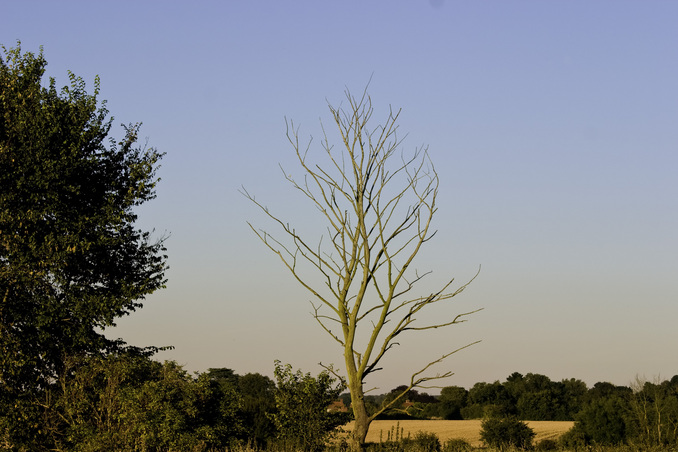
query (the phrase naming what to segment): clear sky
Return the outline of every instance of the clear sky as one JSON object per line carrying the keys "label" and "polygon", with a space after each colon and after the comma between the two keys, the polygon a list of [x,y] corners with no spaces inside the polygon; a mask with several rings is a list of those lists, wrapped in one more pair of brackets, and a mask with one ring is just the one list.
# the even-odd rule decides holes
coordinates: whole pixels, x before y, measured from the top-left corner
{"label": "clear sky", "polygon": [[342,365],[341,349],[311,320],[309,298],[248,228],[246,220],[271,230],[273,226],[238,191],[241,184],[292,224],[313,224],[315,211],[288,188],[277,165],[293,168],[293,153],[285,137],[285,115],[301,125],[301,136],[320,136],[319,118],[330,124],[327,102],[340,103],[346,87],[358,93],[372,76],[370,90],[378,115],[390,105],[403,109],[399,128],[409,133],[404,150],[427,144],[441,180],[435,238],[416,265],[420,270],[434,270],[422,291],[451,276],[464,283],[482,265],[481,275],[460,297],[431,313],[438,319],[482,307],[467,323],[442,331],[405,338],[368,384],[386,392],[409,379],[409,372],[453,348],[478,340],[483,341],[451,358],[440,369],[456,372],[444,385],[470,386],[477,381],[503,380],[513,371],[542,373],[555,380],[574,377],[591,384],[601,380],[626,385],[636,376],[671,378],[678,367],[678,2],[609,0],[472,0],[142,1],[2,1],[0,5],[0,42],[9,48],[21,40],[24,51],[44,50],[50,76],[67,85],[67,69],[84,78],[91,89],[97,73],[120,138],[122,123],[143,121],[142,136],[166,155],[162,163],[157,199],[140,209],[140,227],[168,234],[168,287],[148,298],[143,309],[121,320],[110,333],[136,345],[172,345],[177,348],[158,357],[176,360],[192,372],[218,366],[271,375],[275,358],[316,374],[319,362]]}

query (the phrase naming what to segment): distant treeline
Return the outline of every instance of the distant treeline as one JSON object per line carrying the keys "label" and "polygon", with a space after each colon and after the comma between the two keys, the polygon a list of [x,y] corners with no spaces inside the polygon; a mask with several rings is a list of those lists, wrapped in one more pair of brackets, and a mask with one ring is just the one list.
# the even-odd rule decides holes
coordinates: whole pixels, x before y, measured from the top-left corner
{"label": "distant treeline", "polygon": [[[573,378],[554,382],[544,375],[529,373],[525,375],[515,372],[508,376],[504,382],[478,382],[470,390],[457,386],[444,387],[438,397],[411,390],[406,401],[397,408],[386,413],[383,417],[394,419],[444,419],[453,420],[501,417],[514,417],[522,420],[545,421],[576,421],[575,426],[563,439],[571,447],[593,444],[619,444],[628,443],[646,446],[678,445],[678,374],[667,380],[644,381],[638,378],[630,386],[620,386],[607,382],[598,382],[589,389],[583,381]],[[402,386],[386,394],[368,397],[373,409],[390,400],[406,387]],[[345,404],[351,403],[348,394],[341,394]]]}
{"label": "distant treeline", "polygon": [[[599,382],[589,389],[584,381],[572,378],[554,382],[548,376],[532,373],[522,374],[514,371],[504,382],[496,381],[492,383],[478,382],[469,390],[459,386],[450,386],[442,388],[440,395],[434,396],[414,390],[409,391],[404,403],[386,415],[392,418],[435,418],[451,420],[474,419],[496,416],[515,416],[524,420],[563,421],[574,420],[584,405],[592,400],[612,394],[625,394],[633,392],[629,387],[618,386],[605,382]],[[401,386],[386,394],[365,397],[373,407],[380,406],[389,401],[407,387]],[[351,402],[349,394],[342,394],[342,399],[347,405]],[[672,381],[678,382],[678,375]]]}

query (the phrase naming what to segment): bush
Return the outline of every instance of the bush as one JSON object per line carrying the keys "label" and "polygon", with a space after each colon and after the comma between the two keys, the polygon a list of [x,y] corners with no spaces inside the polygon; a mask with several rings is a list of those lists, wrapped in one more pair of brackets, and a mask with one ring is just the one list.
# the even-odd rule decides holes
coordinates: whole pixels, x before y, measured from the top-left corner
{"label": "bush", "polygon": [[555,440],[549,439],[543,439],[536,444],[535,449],[538,451],[546,451],[557,450],[558,448],[558,444]]}
{"label": "bush", "polygon": [[575,426],[562,435],[559,439],[559,444],[561,448],[568,450],[578,450],[587,447],[587,441],[586,436],[583,431],[579,425],[575,424]]}
{"label": "bush", "polygon": [[132,354],[120,354],[103,357],[92,356],[67,359],[69,375],[59,381],[61,391],[55,395],[54,415],[65,421],[61,433],[63,438],[58,450],[95,451],[124,450],[196,450],[200,448],[222,448],[239,435],[241,428],[237,415],[241,400],[232,388],[221,388],[204,374],[194,378],[173,361],[159,363],[146,357]]}
{"label": "bush", "polygon": [[578,415],[574,428],[576,433],[584,439],[586,444],[607,445],[619,445],[625,442],[627,434],[626,422],[624,418],[624,413],[628,411],[627,402],[619,397],[608,397],[610,398],[594,400],[587,404]]}
{"label": "bush", "polygon": [[384,442],[374,443],[367,444],[366,451],[371,452],[441,452],[441,445],[438,436],[434,433],[425,432],[419,431],[412,437],[408,434],[406,438],[402,437],[398,428],[395,435],[388,434],[388,440]]}
{"label": "bush", "polygon": [[498,448],[501,450],[512,447],[523,449],[527,449],[531,448],[533,439],[535,435],[534,431],[525,423],[513,417],[506,417],[504,418],[487,418],[482,422],[480,435],[482,440],[489,446]]}
{"label": "bush", "polygon": [[408,444],[407,450],[415,451],[420,452],[440,452],[441,446],[438,436],[434,433],[420,431],[415,434],[413,439],[407,440],[405,441],[410,444]]}
{"label": "bush", "polygon": [[457,439],[450,439],[443,445],[442,452],[469,452],[473,449],[469,442],[463,439],[455,438]]}
{"label": "bush", "polygon": [[311,452],[323,450],[327,442],[335,436],[337,428],[348,421],[348,413],[334,412],[328,412],[327,407],[336,400],[345,388],[342,383],[336,383],[327,371],[321,372],[317,377],[313,377],[308,373],[304,374],[300,371],[294,372],[289,364],[283,365],[277,360],[274,373],[277,381],[277,388],[274,396],[277,410],[273,415],[273,419],[278,431],[278,443],[284,446]]}

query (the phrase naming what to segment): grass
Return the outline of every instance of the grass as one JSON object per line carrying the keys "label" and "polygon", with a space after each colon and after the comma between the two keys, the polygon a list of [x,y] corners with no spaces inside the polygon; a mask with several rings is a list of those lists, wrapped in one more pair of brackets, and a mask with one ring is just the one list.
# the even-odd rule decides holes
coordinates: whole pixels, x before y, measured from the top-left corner
{"label": "grass", "polygon": [[[383,420],[374,420],[371,425],[366,440],[370,443],[377,443],[389,440],[389,435],[394,435],[397,428],[401,429],[398,435],[405,438],[409,435],[413,436],[419,431],[435,433],[442,443],[450,439],[459,438],[464,439],[476,448],[482,445],[480,438],[481,420],[403,420],[399,421]],[[575,424],[571,421],[525,421],[536,433],[534,441],[536,443],[544,439],[551,439],[556,440]],[[352,428],[352,422],[343,427],[348,433]]]}

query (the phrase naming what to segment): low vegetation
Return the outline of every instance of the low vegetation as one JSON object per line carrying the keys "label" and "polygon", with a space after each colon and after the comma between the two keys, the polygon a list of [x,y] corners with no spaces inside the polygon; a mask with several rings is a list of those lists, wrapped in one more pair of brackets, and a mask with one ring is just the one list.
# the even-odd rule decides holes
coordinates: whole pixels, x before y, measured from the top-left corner
{"label": "low vegetation", "polygon": [[[66,359],[67,371],[64,376],[43,389],[43,404],[24,413],[35,418],[44,434],[34,438],[14,430],[14,436],[0,438],[0,450],[106,451],[111,450],[148,451],[346,451],[349,446],[348,433],[352,428],[350,406],[343,402],[341,391],[345,388],[326,371],[316,376],[294,370],[288,365],[276,364],[275,381],[260,374],[239,375],[227,368],[211,369],[204,373],[190,375],[174,362],[159,363],[143,355],[128,353],[104,357],[92,356]],[[444,388],[440,396],[414,393],[396,409],[373,422],[366,438],[367,450],[402,451],[511,450],[669,450],[676,446],[676,429],[678,425],[678,377],[655,383],[637,381],[631,388],[598,383],[580,393],[580,409],[571,420],[558,421],[521,419],[515,412],[528,406],[520,400],[534,399],[527,390],[535,380],[542,382],[542,387],[561,387],[544,376],[512,374],[504,383],[476,384],[469,391],[454,387]],[[478,419],[449,420],[427,417],[424,413],[439,413],[453,393],[467,400],[450,412],[489,413]],[[491,396],[478,408],[479,392],[487,396],[489,387],[496,393],[508,394],[499,387],[513,387],[513,398],[507,397],[499,408]],[[369,403],[388,403],[393,392],[374,397]]]}

